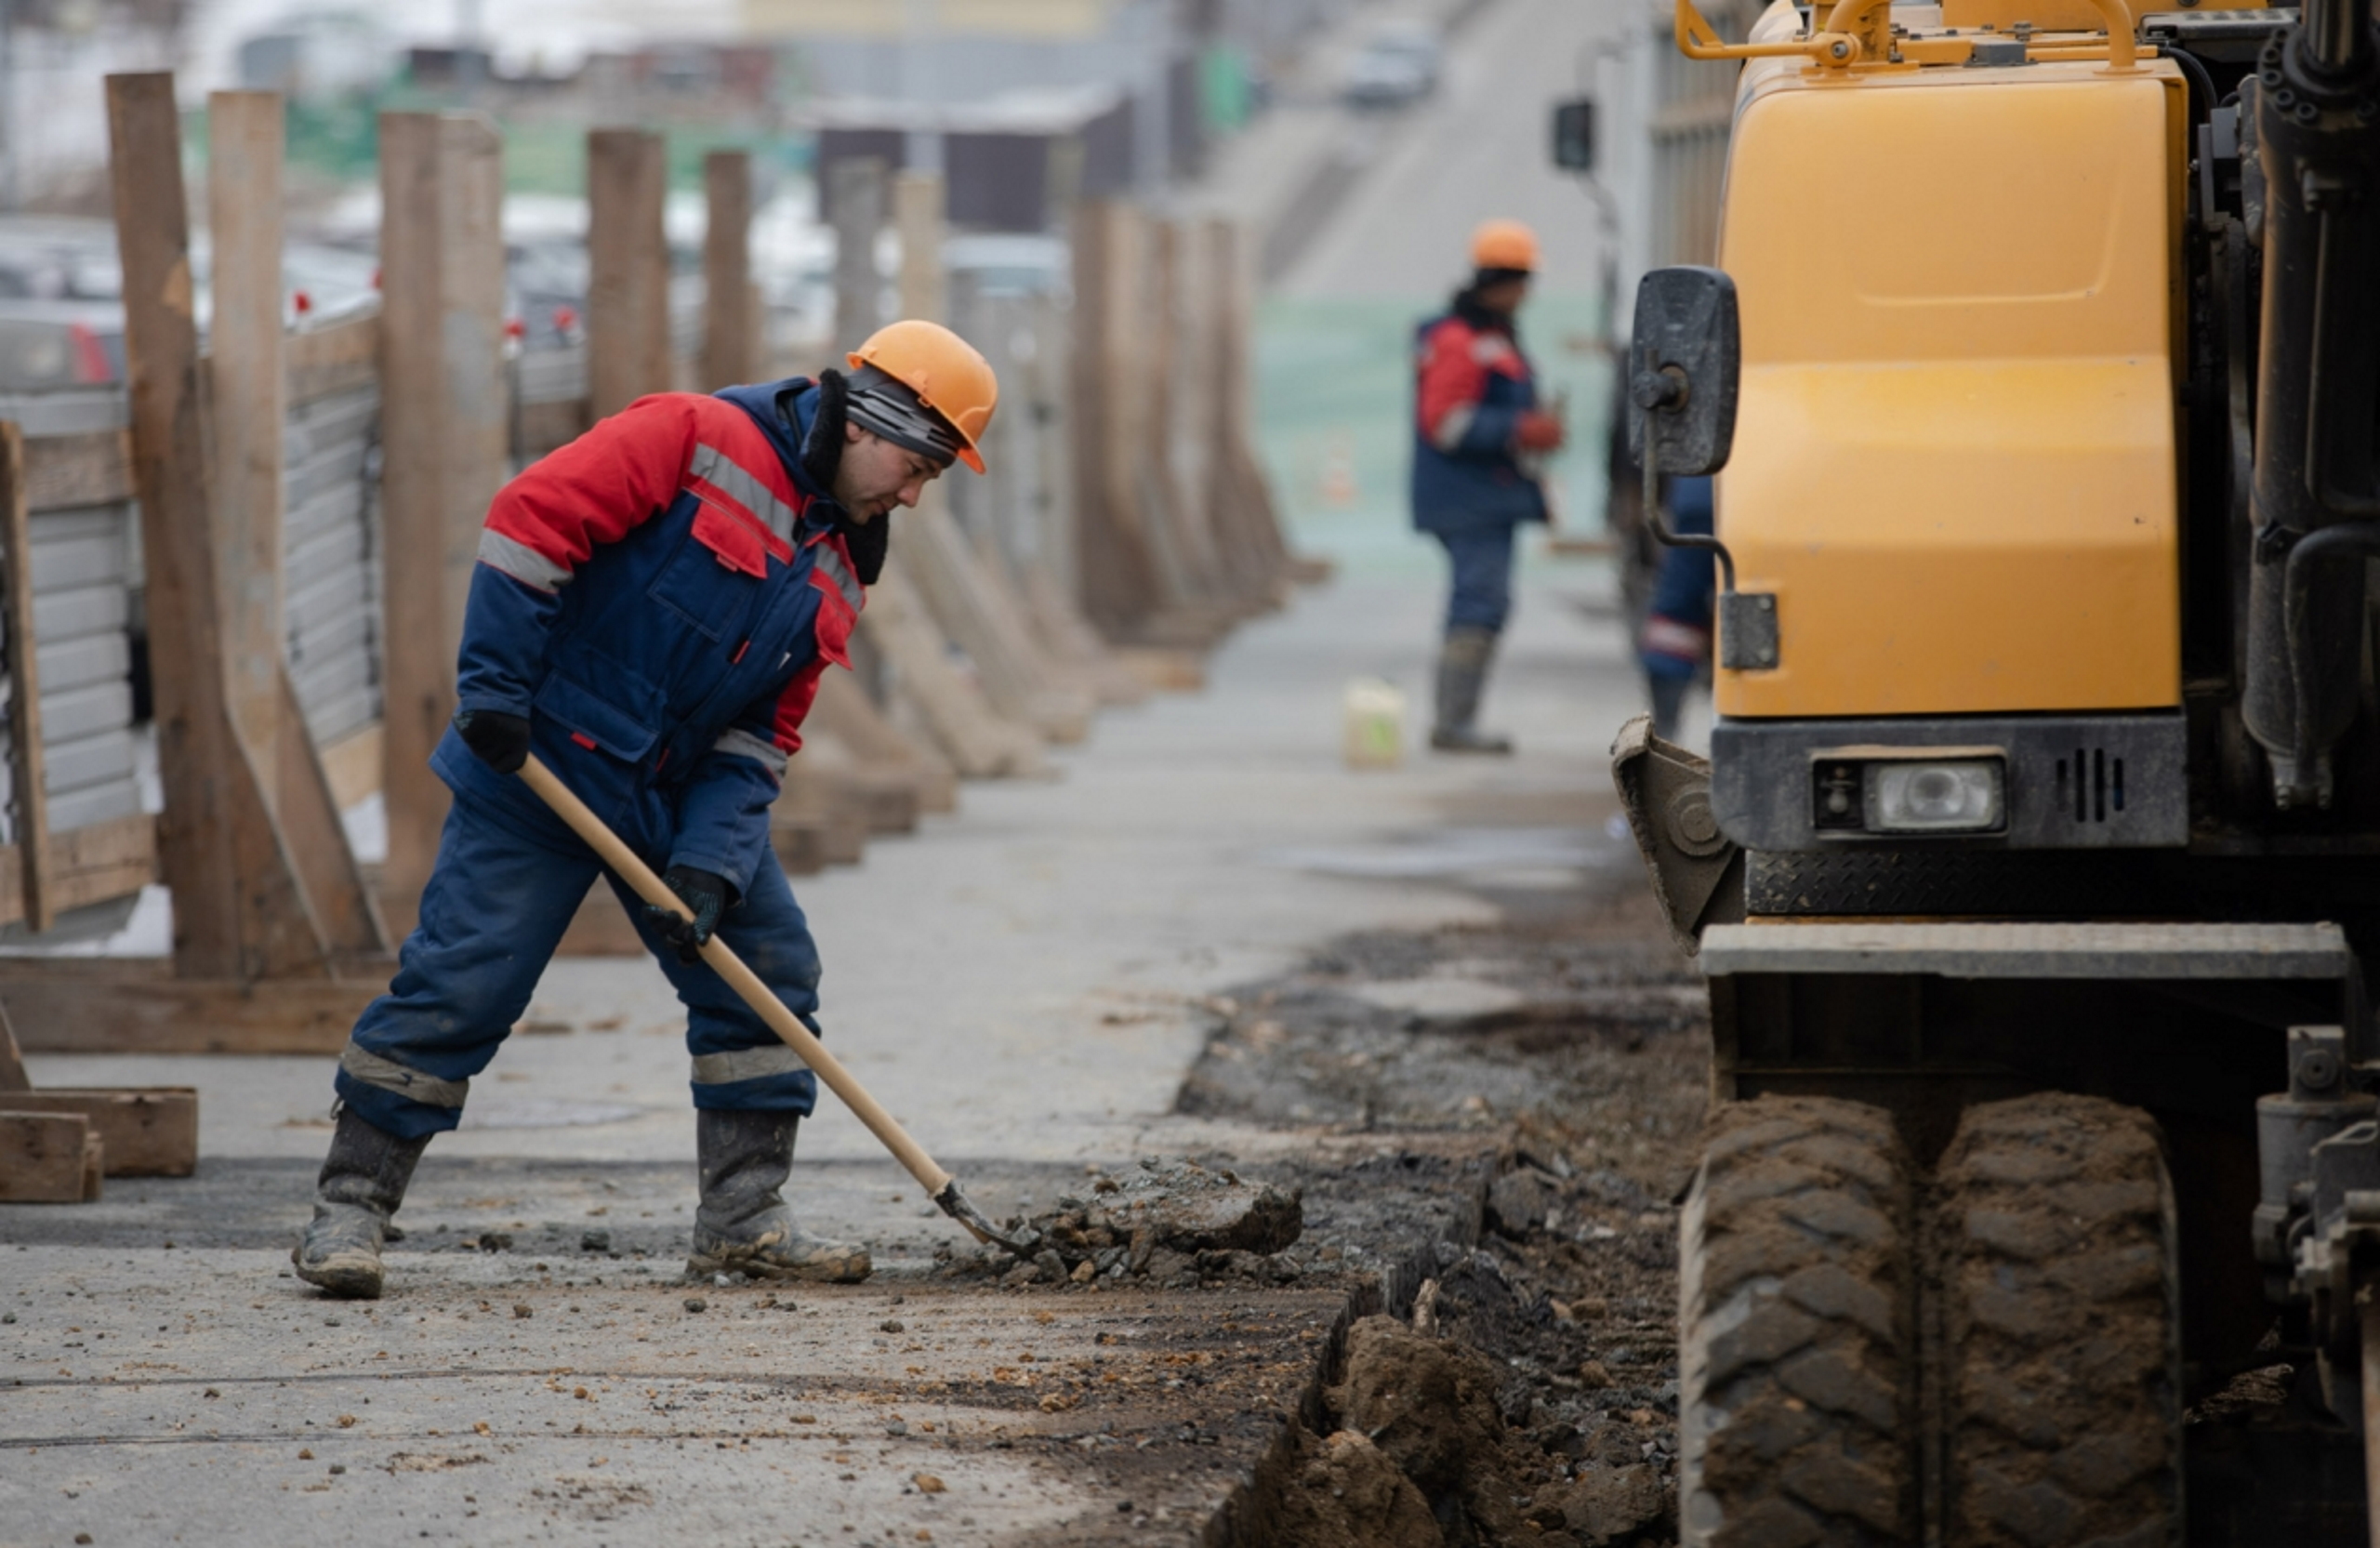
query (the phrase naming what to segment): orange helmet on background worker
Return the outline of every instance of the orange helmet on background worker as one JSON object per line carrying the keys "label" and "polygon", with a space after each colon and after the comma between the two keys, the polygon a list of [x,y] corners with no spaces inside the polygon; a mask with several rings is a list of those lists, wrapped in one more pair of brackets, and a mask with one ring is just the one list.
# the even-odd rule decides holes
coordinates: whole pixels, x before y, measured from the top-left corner
{"label": "orange helmet on background worker", "polygon": [[922,320],[903,320],[879,329],[846,358],[852,370],[847,412],[851,420],[870,432],[947,465],[955,456],[981,475],[985,468],[976,447],[989,425],[998,399],[997,377],[983,355],[947,327]]}
{"label": "orange helmet on background worker", "polygon": [[1500,271],[1533,273],[1540,265],[1539,241],[1530,227],[1519,221],[1501,218],[1488,220],[1475,229],[1472,240],[1471,257],[1474,268],[1480,271]]}

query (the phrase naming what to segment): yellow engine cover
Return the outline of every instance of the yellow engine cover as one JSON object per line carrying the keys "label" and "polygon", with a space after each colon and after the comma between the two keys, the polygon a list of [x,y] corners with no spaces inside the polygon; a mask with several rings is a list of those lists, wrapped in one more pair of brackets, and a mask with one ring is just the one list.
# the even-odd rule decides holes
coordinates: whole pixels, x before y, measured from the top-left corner
{"label": "yellow engine cover", "polygon": [[2145,64],[2121,76],[2094,62],[1923,71],[1820,83],[1792,69],[1757,69],[1743,89],[1728,168],[1720,261],[1739,284],[1744,364],[1733,457],[1717,483],[1719,530],[1736,558],[1740,589],[1777,593],[1781,665],[1772,671],[1721,671],[1716,708],[1727,717],[1781,718],[2152,708],[2179,703],[2179,613],[2171,254],[2176,249],[2178,141],[2171,66]]}

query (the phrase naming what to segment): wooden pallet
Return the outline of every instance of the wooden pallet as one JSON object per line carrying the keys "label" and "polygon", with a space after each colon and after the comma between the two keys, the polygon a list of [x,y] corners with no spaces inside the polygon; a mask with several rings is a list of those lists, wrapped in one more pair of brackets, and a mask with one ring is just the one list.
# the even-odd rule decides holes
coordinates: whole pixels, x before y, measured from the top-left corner
{"label": "wooden pallet", "polygon": [[197,1149],[197,1092],[192,1088],[33,1089],[6,1018],[0,1015],[0,1202],[86,1202],[99,1199],[104,1176],[188,1176],[194,1171]]}

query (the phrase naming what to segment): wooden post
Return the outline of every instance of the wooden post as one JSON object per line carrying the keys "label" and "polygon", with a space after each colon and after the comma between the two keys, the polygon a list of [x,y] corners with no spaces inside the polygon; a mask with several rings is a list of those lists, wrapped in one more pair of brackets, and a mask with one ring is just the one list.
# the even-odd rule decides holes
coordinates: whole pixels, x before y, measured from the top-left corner
{"label": "wooden post", "polygon": [[384,794],[390,840],[381,892],[392,930],[408,932],[436,854],[449,795],[427,761],[451,718],[461,620],[486,507],[506,474],[506,397],[502,364],[501,145],[493,126],[476,117],[390,112],[381,119],[383,339]]}
{"label": "wooden post", "polygon": [[886,164],[879,158],[853,158],[836,162],[830,175],[832,219],[837,234],[837,257],[834,273],[836,304],[832,363],[840,363],[842,354],[856,348],[879,324],[881,280],[876,266],[876,242],[886,214]]}
{"label": "wooden post", "polygon": [[902,318],[945,322],[947,304],[940,251],[945,232],[945,184],[940,175],[904,171],[895,181],[893,201],[895,223],[901,238],[902,256],[898,287],[899,308]]}
{"label": "wooden post", "polygon": [[56,904],[47,827],[46,779],[37,649],[34,629],[28,494],[23,441],[16,421],[0,421],[0,567],[5,567],[7,661],[10,681],[10,772],[24,920],[33,933],[47,932],[55,921]]}
{"label": "wooden post", "polygon": [[707,152],[703,165],[707,218],[704,252],[705,293],[704,332],[699,374],[701,387],[707,391],[750,381],[758,377],[761,322],[750,276],[749,247],[752,193],[749,153],[736,149]]}
{"label": "wooden post", "polygon": [[171,74],[112,74],[107,80],[113,200],[123,272],[135,471],[142,524],[159,760],[166,800],[158,840],[164,879],[173,893],[176,971],[185,977],[240,979],[327,972],[328,951],[307,906],[254,766],[233,728],[227,695],[198,386],[198,360],[178,125]]}
{"label": "wooden post", "polygon": [[1140,443],[1136,377],[1130,354],[1138,337],[1135,319],[1141,254],[1134,211],[1114,201],[1087,201],[1078,205],[1074,242],[1075,331],[1070,417],[1075,426],[1077,542],[1081,609],[1110,639],[1129,635],[1161,606],[1161,579],[1141,518],[1136,473]]}
{"label": "wooden post", "polygon": [[271,802],[277,790],[282,734],[284,430],[287,406],[283,363],[283,103],[277,92],[229,91],[210,95],[207,194],[213,248],[210,407],[213,440],[213,512],[225,660],[233,719]]}
{"label": "wooden post", "polygon": [[641,396],[668,390],[672,383],[668,295],[668,265],[664,227],[666,168],[664,142],[659,135],[633,129],[597,129],[588,135],[589,285],[586,321],[591,415],[597,419],[617,412]]}

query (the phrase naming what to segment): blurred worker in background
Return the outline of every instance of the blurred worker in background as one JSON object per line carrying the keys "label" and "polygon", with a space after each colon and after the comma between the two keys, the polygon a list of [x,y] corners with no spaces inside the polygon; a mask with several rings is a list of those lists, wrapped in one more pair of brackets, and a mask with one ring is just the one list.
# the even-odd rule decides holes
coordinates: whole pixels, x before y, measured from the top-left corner
{"label": "blurred worker in background", "polygon": [[1448,751],[1506,754],[1512,742],[1477,730],[1475,721],[1497,642],[1509,615],[1515,526],[1548,517],[1540,471],[1543,456],[1562,447],[1566,433],[1560,417],[1539,409],[1533,371],[1519,346],[1514,317],[1540,261],[1535,233],[1517,221],[1491,220],[1478,228],[1472,242],[1473,275],[1444,312],[1417,329],[1415,435],[1411,497],[1416,528],[1437,537],[1449,554],[1451,585],[1436,685],[1432,747]]}
{"label": "blurred worker in background", "polygon": [[[688,1273],[854,1281],[871,1272],[866,1248],[816,1237],[796,1224],[778,1191],[789,1173],[799,1119],[813,1110],[816,1078],[698,954],[715,933],[815,1033],[820,964],[813,937],[770,845],[770,810],[827,664],[849,666],[846,645],[886,554],[888,519],[956,459],[983,471],[976,449],[998,398],[992,369],[972,347],[937,324],[893,323],[821,377],[642,398],[506,484],[488,512],[466,608],[455,719],[430,761],[454,796],[431,877],[390,987],[360,1016],[335,1076],[339,1112],[311,1222],[293,1257],[298,1277],[339,1297],[379,1295],[383,1240],[427,1142],[458,1124],[469,1087],[524,1011],[543,970],[599,874],[607,879],[686,1006],[700,1196]],[[516,774],[532,751],[645,859],[686,906],[690,919],[643,905]]]}
{"label": "blurred worker in background", "polygon": [[[1687,693],[1707,667],[1711,655],[1716,576],[1715,556],[1707,548],[1662,547],[1638,642],[1639,660],[1646,678],[1655,735],[1675,742]],[[1664,480],[1670,530],[1681,535],[1710,536],[1715,529],[1712,478],[1682,477]]]}

